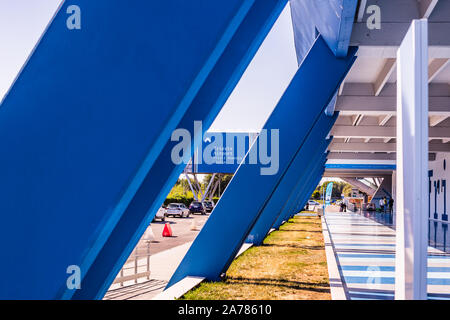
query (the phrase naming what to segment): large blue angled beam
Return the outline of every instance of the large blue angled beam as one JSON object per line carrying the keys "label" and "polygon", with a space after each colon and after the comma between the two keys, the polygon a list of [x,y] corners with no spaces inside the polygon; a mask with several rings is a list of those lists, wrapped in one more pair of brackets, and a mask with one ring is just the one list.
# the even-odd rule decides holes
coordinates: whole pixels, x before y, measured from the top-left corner
{"label": "large blue angled beam", "polygon": [[[171,155],[173,148],[178,142],[168,141],[138,190],[136,194],[109,238],[84,278],[82,284],[82,289],[75,292],[74,298],[78,299],[101,298],[108,288],[147,227],[184,168],[184,164],[177,165],[172,162]],[[235,86],[265,37],[286,4],[286,0],[259,1],[255,2],[207,79],[177,127],[189,130],[192,137],[196,136],[197,141],[209,127],[213,121]],[[194,121],[202,120],[202,130],[194,133]],[[195,150],[194,145],[191,145],[191,151]]]}
{"label": "large blue angled beam", "polygon": [[294,213],[296,213],[301,210],[305,206],[311,195],[314,191],[322,178],[324,171],[324,165],[326,162],[326,158],[321,168],[317,174],[312,178],[310,183],[309,184],[309,188],[306,189],[307,191],[301,194],[300,200],[297,208],[296,209],[297,212]]}
{"label": "large blue angled beam", "polygon": [[320,181],[324,172],[325,168],[324,166],[327,160],[327,155],[326,153],[320,165],[310,178],[305,184],[305,186],[301,193],[299,193],[298,201],[296,207],[292,209],[291,215],[293,215],[299,212],[306,204],[317,185]]}
{"label": "large blue angled beam", "polygon": [[[295,215],[300,212],[305,205],[307,200],[308,200],[315,187],[319,182],[324,171],[323,166],[322,166],[315,174],[312,179],[310,179],[307,183],[307,187],[302,190],[298,195],[296,204],[291,208],[286,216],[285,215],[284,221],[287,221]],[[279,227],[278,225],[277,230]]]}
{"label": "large blue angled beam", "polygon": [[278,229],[280,225],[290,217],[290,215],[294,214],[300,202],[302,197],[307,194],[309,189],[312,182],[317,176],[321,175],[323,170],[323,166],[325,163],[327,154],[323,153],[314,166],[309,170],[308,175],[304,176],[301,181],[297,182],[299,187],[296,192],[292,197],[290,201],[285,207],[280,215],[280,216],[272,227]]}
{"label": "large blue angled beam", "polygon": [[254,0],[188,1],[141,1],[127,2],[115,0],[79,0],[75,3],[81,8],[81,30],[69,30],[66,24],[68,3],[63,4],[0,108],[0,145],[4,151],[0,159],[0,209],[2,216],[0,227],[0,240],[3,257],[0,267],[0,273],[5,276],[0,287],[0,298],[21,299],[41,299],[70,298],[66,284],[68,266],[79,266],[83,277],[96,259],[153,164],[253,4]]}
{"label": "large blue angled beam", "polygon": [[298,204],[300,195],[305,191],[305,187],[310,183],[311,177],[316,175],[319,170],[321,170],[321,166],[324,164],[325,152],[318,160],[309,167],[307,173],[300,178],[294,191],[290,194],[289,198],[278,217],[275,221],[271,228],[278,229],[281,224],[286,220],[293,211],[296,205]]}
{"label": "large blue angled beam", "polygon": [[[303,175],[308,174],[306,172],[312,163],[316,163],[318,158],[324,153],[332,139],[325,140],[337,118],[337,114],[332,117],[328,116],[324,113],[320,118],[309,135],[304,145],[295,157],[293,162],[280,183],[270,198],[248,236],[246,242],[257,245],[261,244],[273,224],[282,210],[283,206],[287,201],[288,196],[293,190]],[[317,140],[320,141],[318,146]]]}
{"label": "large blue angled beam", "polygon": [[[264,129],[280,129],[279,158],[279,171],[273,175],[261,175],[261,165],[248,165],[240,166],[210,217],[185,256],[169,282],[168,287],[188,276],[201,276],[211,280],[218,280],[222,272],[226,270],[244,241],[246,236],[256,221],[259,213],[281,180],[296,154],[303,144],[307,136],[336,91],[339,84],[345,76],[355,59],[356,48],[353,48],[345,59],[337,59],[320,36],[309,52],[278,104],[266,123]],[[253,145],[254,148],[261,139],[260,135]],[[239,204],[239,211],[234,207],[237,200]]]}
{"label": "large blue angled beam", "polygon": [[324,156],[318,161],[319,165],[316,167],[316,171],[313,171],[313,174],[305,182],[302,189],[300,191],[297,196],[296,201],[292,207],[288,210],[287,217],[292,216],[298,213],[306,204],[305,199],[308,200],[314,190],[314,189],[318,182],[316,183],[317,179],[319,179],[319,182],[324,170],[324,165],[326,162],[326,155],[324,152]]}
{"label": "large blue angled beam", "polygon": [[306,0],[291,0],[290,2],[295,44],[299,64],[307,54],[312,43],[313,43],[317,33],[321,34],[330,48],[337,57],[345,57],[347,53],[352,31],[358,0],[320,0],[316,1]]}

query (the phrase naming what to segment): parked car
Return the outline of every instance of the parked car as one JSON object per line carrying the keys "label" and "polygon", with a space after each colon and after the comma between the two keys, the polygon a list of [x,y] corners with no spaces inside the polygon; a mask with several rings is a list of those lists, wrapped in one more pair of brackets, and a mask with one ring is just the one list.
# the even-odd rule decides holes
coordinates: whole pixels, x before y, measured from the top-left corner
{"label": "parked car", "polygon": [[193,214],[195,213],[199,213],[203,215],[206,214],[206,210],[204,206],[201,202],[197,201],[193,201],[190,205],[189,208],[189,212]]}
{"label": "parked car", "polygon": [[174,216],[183,217],[189,217],[190,213],[189,209],[182,203],[171,203],[167,206],[166,215],[167,216],[171,216],[176,217]]}
{"label": "parked car", "polygon": [[160,207],[157,212],[153,220],[154,221],[156,221],[158,219],[161,221],[165,221],[166,215],[166,208],[164,207]]}
{"label": "parked car", "polygon": [[208,201],[204,201],[203,204],[205,208],[206,212],[212,212],[212,209],[213,211],[215,205],[213,201],[206,200]]}

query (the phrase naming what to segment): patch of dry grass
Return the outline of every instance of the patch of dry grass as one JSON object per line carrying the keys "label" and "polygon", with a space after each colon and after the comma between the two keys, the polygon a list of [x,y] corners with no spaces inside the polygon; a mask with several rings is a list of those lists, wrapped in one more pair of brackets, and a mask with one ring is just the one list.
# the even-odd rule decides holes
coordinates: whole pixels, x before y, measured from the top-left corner
{"label": "patch of dry grass", "polygon": [[222,282],[205,282],[184,295],[182,299],[239,299],[248,300],[257,299],[268,300],[272,299],[325,300],[331,299],[324,245],[321,229],[321,220],[317,217],[304,217],[297,216],[286,223],[277,231],[272,232],[264,241],[263,245],[251,248],[245,252],[234,261],[227,272],[227,278]]}

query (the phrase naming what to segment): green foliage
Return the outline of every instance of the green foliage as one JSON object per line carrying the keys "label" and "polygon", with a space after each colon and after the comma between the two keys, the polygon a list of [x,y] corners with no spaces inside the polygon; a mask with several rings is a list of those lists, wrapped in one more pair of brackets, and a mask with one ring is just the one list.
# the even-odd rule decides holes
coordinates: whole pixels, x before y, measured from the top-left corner
{"label": "green foliage", "polygon": [[[168,205],[170,203],[183,203],[187,206],[189,206],[192,201],[194,201],[194,196],[192,192],[189,187],[187,180],[183,179],[178,179],[178,180],[172,189],[167,197],[164,202],[164,205]],[[216,204],[219,199],[217,197],[213,197],[214,204],[215,202]]]}
{"label": "green foliage", "polygon": [[352,188],[352,186],[345,182],[333,181],[325,181],[322,185],[318,185],[316,189],[313,193],[311,197],[315,200],[317,200],[321,199],[322,195],[328,184],[328,183],[333,182],[332,198],[341,198],[341,196],[342,192],[345,196],[350,196]]}
{"label": "green foliage", "polygon": [[[219,189],[221,195],[231,180],[233,176],[232,174],[226,174],[224,175],[216,175],[213,182],[213,186],[217,181],[219,178],[220,180],[220,186],[218,186],[215,192],[215,195],[219,195]],[[204,191],[207,187],[213,175],[209,174],[204,177],[202,185]]]}
{"label": "green foliage", "polygon": [[313,192],[312,197],[314,200],[319,200],[321,196],[321,192],[320,194],[319,189],[318,191],[317,189]]}

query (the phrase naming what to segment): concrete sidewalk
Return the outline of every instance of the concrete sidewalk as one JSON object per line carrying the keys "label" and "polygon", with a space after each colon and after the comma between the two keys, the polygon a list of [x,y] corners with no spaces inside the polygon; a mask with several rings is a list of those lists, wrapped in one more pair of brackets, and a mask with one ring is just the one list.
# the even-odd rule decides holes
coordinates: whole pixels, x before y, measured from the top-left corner
{"label": "concrete sidewalk", "polygon": [[179,264],[190,247],[193,242],[189,242],[161,252],[160,252],[150,256],[150,280],[140,282],[140,283],[128,286],[120,287],[115,286],[115,288],[108,291],[104,298],[106,300],[149,300],[162,292]]}
{"label": "concrete sidewalk", "polygon": [[[150,300],[162,292],[181,261],[191,246],[192,242],[189,242],[178,246],[155,254],[150,257],[150,272],[151,270],[150,280],[140,280],[140,283],[122,287],[116,286],[109,290],[103,300]],[[244,243],[236,257],[252,246],[250,244]],[[144,268],[144,264],[138,268]]]}

